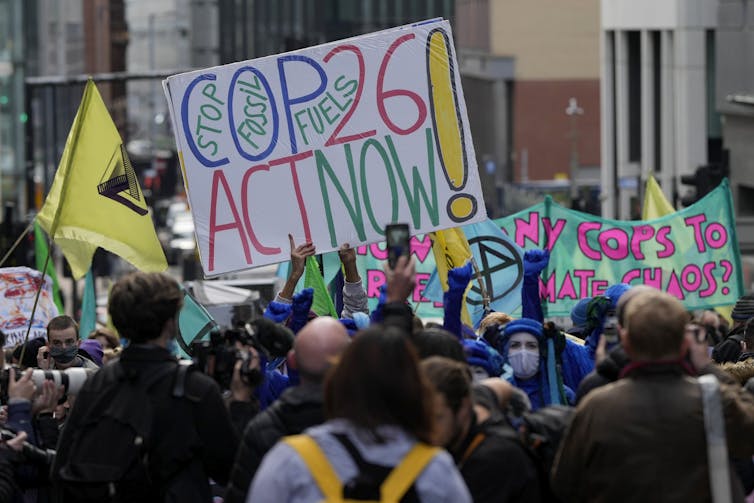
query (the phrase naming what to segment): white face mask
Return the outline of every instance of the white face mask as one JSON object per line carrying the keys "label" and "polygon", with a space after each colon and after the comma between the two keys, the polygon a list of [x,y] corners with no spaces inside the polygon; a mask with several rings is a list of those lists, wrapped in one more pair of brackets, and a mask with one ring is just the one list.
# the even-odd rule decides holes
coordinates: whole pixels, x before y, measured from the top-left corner
{"label": "white face mask", "polygon": [[527,379],[532,377],[539,371],[539,362],[540,356],[538,351],[533,351],[525,349],[518,350],[513,350],[509,351],[508,359],[516,378]]}

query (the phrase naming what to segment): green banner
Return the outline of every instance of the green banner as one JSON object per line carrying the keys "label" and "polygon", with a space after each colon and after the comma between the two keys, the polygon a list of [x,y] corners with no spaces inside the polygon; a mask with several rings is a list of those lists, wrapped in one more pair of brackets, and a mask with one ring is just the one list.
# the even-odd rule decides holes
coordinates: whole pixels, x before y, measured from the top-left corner
{"label": "green banner", "polygon": [[743,294],[743,282],[738,243],[729,185],[726,178],[718,187],[692,206],[657,219],[642,221],[625,221],[609,220],[565,208],[555,203],[551,199],[515,214],[494,221],[523,249],[546,248],[551,251],[549,266],[542,272],[540,285],[545,311],[548,316],[567,316],[578,299],[603,294],[606,288],[614,283],[646,284],[670,293],[680,299],[688,310],[731,305]]}

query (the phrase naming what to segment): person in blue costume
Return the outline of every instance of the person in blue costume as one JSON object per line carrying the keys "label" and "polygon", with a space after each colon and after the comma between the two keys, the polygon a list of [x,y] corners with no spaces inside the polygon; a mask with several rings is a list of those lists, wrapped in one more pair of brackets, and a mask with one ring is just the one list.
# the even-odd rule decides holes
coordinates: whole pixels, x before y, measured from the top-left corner
{"label": "person in blue costume", "polygon": [[[549,262],[549,251],[536,249],[526,251],[524,255],[524,278],[522,290],[522,318],[532,319],[542,323],[544,319],[539,287],[539,275],[547,266]],[[594,354],[584,345],[578,343],[569,338],[565,338],[565,346],[560,356],[562,380],[565,385],[571,389],[577,389],[582,379],[594,369]]]}
{"label": "person in blue costume", "polygon": [[[550,405],[572,405],[575,400],[575,394],[571,388],[562,384],[555,362],[554,353],[558,350],[557,346],[562,345],[563,335],[552,327],[546,338],[543,325],[538,321],[532,319],[522,318],[510,322],[506,325],[502,335],[503,351],[503,356],[513,369],[513,375],[507,379],[511,384],[526,392],[531,403],[532,411]],[[559,343],[554,342],[558,337],[562,341]]]}
{"label": "person in blue costume", "polygon": [[[606,323],[613,324],[617,323],[616,316],[616,311],[618,302],[623,294],[631,288],[631,284],[619,283],[608,287],[604,295],[594,297],[587,307],[587,326],[584,334],[586,337],[584,346],[587,350],[590,357],[594,360],[598,345],[605,330]],[[617,337],[613,337],[613,339],[607,341],[605,348],[606,353],[610,351],[619,344]]]}

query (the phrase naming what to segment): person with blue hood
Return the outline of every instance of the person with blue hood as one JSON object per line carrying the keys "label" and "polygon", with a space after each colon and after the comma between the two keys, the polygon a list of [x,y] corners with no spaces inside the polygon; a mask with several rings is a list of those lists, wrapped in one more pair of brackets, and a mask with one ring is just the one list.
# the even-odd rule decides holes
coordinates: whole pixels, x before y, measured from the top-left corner
{"label": "person with blue hood", "polygon": [[618,334],[617,308],[620,299],[632,286],[624,283],[618,283],[607,288],[604,295],[594,297],[587,306],[587,325],[584,332],[586,336],[584,345],[593,361],[594,359],[600,340],[604,335],[606,341],[605,351],[609,352],[619,344]]}
{"label": "person with blue hood", "polygon": [[513,369],[513,375],[508,378],[509,382],[527,393],[533,411],[549,405],[572,405],[576,396],[571,388],[563,384],[557,368],[557,358],[558,346],[562,346],[563,335],[550,323],[547,337],[543,325],[537,320],[522,318],[510,322],[505,326],[502,338],[503,356]]}
{"label": "person with blue hood", "polygon": [[[524,278],[522,290],[522,318],[526,318],[543,323],[544,319],[539,287],[539,275],[547,266],[549,262],[549,251],[536,249],[526,251],[524,255]],[[586,346],[566,337],[563,349],[560,355],[562,382],[571,389],[577,389],[582,379],[594,369],[594,355]]]}

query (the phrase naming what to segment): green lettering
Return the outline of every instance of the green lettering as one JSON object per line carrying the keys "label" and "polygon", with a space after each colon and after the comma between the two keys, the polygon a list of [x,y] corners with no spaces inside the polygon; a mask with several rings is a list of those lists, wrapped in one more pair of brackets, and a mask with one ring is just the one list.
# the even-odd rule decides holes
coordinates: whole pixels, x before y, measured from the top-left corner
{"label": "green lettering", "polygon": [[[310,122],[313,126],[316,133],[320,135],[324,134],[324,124],[321,117],[318,109],[314,107],[307,109]],[[312,111],[313,109],[317,120],[312,116]]]}
{"label": "green lettering", "polygon": [[[258,150],[258,146],[252,139],[253,128],[248,120],[246,120],[239,125],[237,129],[238,134],[243,138],[251,145]],[[244,132],[244,126],[252,130],[249,132]]]}
{"label": "green lettering", "polygon": [[330,97],[325,97],[317,103],[318,108],[322,111],[323,116],[328,124],[331,125],[340,117],[339,113],[332,117],[329,116],[328,111],[332,110],[332,106],[325,106]]}
{"label": "green lettering", "polygon": [[202,94],[206,97],[214,101],[220,105],[224,105],[224,102],[215,96],[216,90],[216,85],[213,83],[207,83],[202,89]]}
{"label": "green lettering", "polygon": [[332,101],[341,112],[345,112],[346,111],[353,100],[354,99],[349,99],[344,103],[346,104],[342,105],[331,95],[329,91],[326,94],[328,98]]}
{"label": "green lettering", "polygon": [[434,169],[434,139],[431,128],[426,128],[427,148],[427,165],[430,181],[430,187],[431,201],[417,167],[412,166],[412,176],[413,194],[408,184],[395,148],[392,138],[388,135],[385,136],[386,142],[391,154],[392,159],[400,180],[412,216],[414,228],[421,228],[421,204],[420,197],[423,201],[433,225],[439,225],[439,216],[436,183]]}
{"label": "green lettering", "polygon": [[345,91],[342,96],[347,97],[353,94],[358,88],[358,80],[349,80],[344,83],[341,82],[347,78],[342,75],[335,80],[334,84],[334,88],[338,91]]}
{"label": "green lettering", "polygon": [[[387,153],[382,145],[375,139],[368,139],[362,146],[360,160],[360,173],[362,192],[365,208],[373,229],[380,234],[384,234],[384,230],[375,217],[372,207],[367,184],[366,169],[367,166],[366,159],[369,147],[372,146],[382,158],[383,164],[386,169],[387,177],[389,182],[392,205],[392,210],[390,222],[396,222],[398,217],[398,202],[396,182]],[[381,193],[380,201],[384,200]]]}
{"label": "green lettering", "polygon": [[354,172],[353,157],[351,151],[350,145],[346,144],[344,146],[351,185],[351,191],[353,198],[353,204],[350,200],[322,151],[315,150],[316,165],[325,209],[332,246],[336,247],[338,244],[325,176],[326,173],[340,196],[346,208],[358,235],[360,241],[364,241],[366,238],[355,176]]}
{"label": "green lettering", "polygon": [[305,109],[293,114],[300,133],[306,144],[309,145],[307,137],[304,131],[304,129],[308,126],[300,121],[300,116],[306,113]]}

